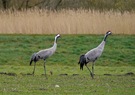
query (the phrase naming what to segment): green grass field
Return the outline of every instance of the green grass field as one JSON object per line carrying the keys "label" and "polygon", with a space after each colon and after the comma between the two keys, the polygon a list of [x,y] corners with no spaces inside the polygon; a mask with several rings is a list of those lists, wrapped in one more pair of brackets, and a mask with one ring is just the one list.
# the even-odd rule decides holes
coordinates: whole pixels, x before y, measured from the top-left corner
{"label": "green grass field", "polygon": [[[1,79],[0,80],[1,84],[0,85],[0,94],[3,95],[25,95],[23,94],[32,95],[45,95],[43,94],[50,95],[109,95],[134,95],[135,91],[135,76],[112,76],[96,75],[94,80],[93,80],[87,75],[83,74],[83,75],[74,76],[70,75],[66,76],[59,76],[57,75],[49,76],[48,80],[43,76],[12,76],[0,75]],[[59,85],[59,87],[56,87],[56,85]]]}
{"label": "green grass field", "polygon": [[[0,60],[0,64],[3,65],[25,65],[25,66],[29,65],[30,58],[33,53],[38,51],[42,49],[48,48],[52,46],[54,41],[54,36],[56,35],[0,35],[0,53],[1,55]],[[104,36],[105,35],[61,35],[61,37],[58,41],[58,45],[56,53],[46,61],[48,65],[60,64],[65,65],[69,65],[73,66],[77,64],[79,59],[80,55],[85,53],[91,49],[99,45],[102,40]],[[135,45],[134,43],[135,39],[135,35],[112,35],[108,37],[106,45],[103,53],[101,57],[96,63],[98,65],[102,65],[115,66],[120,64],[120,66],[123,65],[134,65],[135,59]],[[38,62],[38,64],[41,64],[43,62]]]}
{"label": "green grass field", "polygon": [[[102,40],[104,35],[61,35],[61,37],[58,41],[58,47],[56,52],[53,56],[48,59],[46,64],[48,79],[45,78],[44,73],[43,65],[43,61],[37,62],[37,68],[36,66],[35,76],[28,75],[33,71],[33,66],[29,66],[30,57],[33,53],[38,51],[42,49],[51,47],[53,43],[55,35],[0,35],[0,78],[0,95],[25,95],[23,94],[31,95],[43,94],[52,95],[109,95],[134,95],[135,91],[135,76],[133,73],[135,73],[134,65],[135,59],[135,45],[134,43],[135,39],[135,35],[112,35],[108,37],[106,45],[103,53],[101,57],[96,61],[95,70],[95,79],[92,80],[86,67],[85,66],[83,71],[80,71],[78,63],[79,56],[85,53],[89,50],[97,46]],[[51,76],[50,71],[54,73]],[[59,85],[59,88],[54,86]],[[88,67],[91,67],[90,63]],[[131,74],[126,73],[131,73]]]}

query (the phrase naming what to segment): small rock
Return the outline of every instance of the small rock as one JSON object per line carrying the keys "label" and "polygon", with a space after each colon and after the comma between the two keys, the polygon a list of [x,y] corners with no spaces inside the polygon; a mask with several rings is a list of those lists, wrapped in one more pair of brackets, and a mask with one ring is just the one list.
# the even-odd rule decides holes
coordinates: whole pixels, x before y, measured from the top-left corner
{"label": "small rock", "polygon": [[55,85],[55,87],[58,87],[56,88],[61,87],[59,85]]}

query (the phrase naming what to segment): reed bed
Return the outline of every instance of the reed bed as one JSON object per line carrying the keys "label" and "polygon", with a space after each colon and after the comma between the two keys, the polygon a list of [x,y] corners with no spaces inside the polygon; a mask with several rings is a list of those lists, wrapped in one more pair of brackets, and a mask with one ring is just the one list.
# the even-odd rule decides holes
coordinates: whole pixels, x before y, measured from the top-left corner
{"label": "reed bed", "polygon": [[83,9],[77,10],[69,10],[53,11],[43,10],[39,10],[33,9],[35,10],[19,11],[13,11],[15,12],[9,11],[1,11],[0,14],[0,34],[58,34],[56,33],[65,34],[103,34],[107,31],[109,30],[113,31],[114,34],[135,34],[135,13],[133,12],[127,12],[123,13],[110,11],[106,12],[93,11],[89,10],[81,10]]}

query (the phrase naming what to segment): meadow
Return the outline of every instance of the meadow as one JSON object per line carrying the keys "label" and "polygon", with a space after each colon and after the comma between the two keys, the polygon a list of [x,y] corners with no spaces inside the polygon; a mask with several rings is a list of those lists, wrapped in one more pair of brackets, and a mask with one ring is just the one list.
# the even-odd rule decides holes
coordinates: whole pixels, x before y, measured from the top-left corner
{"label": "meadow", "polygon": [[[91,78],[88,71],[86,67],[81,71],[78,64],[79,56],[85,53],[89,50],[97,46],[103,39],[104,35],[79,35],[81,34],[75,35],[61,35],[61,37],[58,41],[58,47],[56,52],[53,56],[48,59],[46,64],[47,72],[48,79],[45,78],[44,73],[43,65],[43,61],[38,61],[36,67],[35,76],[31,75],[33,69],[33,65],[29,67],[30,56],[31,58],[32,53],[36,52],[39,50],[50,47],[52,46],[54,39],[55,34],[49,35],[35,35],[5,34],[0,34],[0,56],[1,54],[0,61],[0,94],[5,95],[25,95],[23,94],[31,95],[35,95],[39,94],[41,95],[45,94],[50,95],[90,95],[90,94],[95,95],[101,94],[106,95],[134,95],[135,84],[135,74],[134,76],[135,71],[134,67],[135,57],[134,52],[135,54],[135,44],[133,44],[135,40],[135,35],[112,35],[108,37],[104,52],[102,56],[96,61],[95,70],[95,79]],[[87,66],[91,67],[91,63]],[[51,75],[50,70],[52,73]]]}
{"label": "meadow", "polygon": [[64,34],[103,34],[107,31],[109,30],[113,31],[113,34],[135,34],[135,27],[134,29],[135,24],[134,19],[135,21],[135,13],[133,12],[125,12],[123,13],[115,11],[106,11],[102,12],[93,10],[82,10],[84,9],[76,10],[64,10],[54,11],[31,9],[33,10],[21,11],[14,11],[14,12],[10,10],[8,11],[1,11],[0,14],[0,34],[58,34],[56,33]]}
{"label": "meadow", "polygon": [[[30,58],[33,53],[38,51],[42,49],[48,48],[52,46],[54,41],[54,36],[56,35],[52,34],[54,35],[0,35],[0,51],[1,55],[0,64],[3,65],[28,65]],[[104,35],[62,35],[61,33],[61,37],[58,41],[58,47],[55,55],[49,59],[48,64],[57,64],[70,65],[72,66],[77,64],[80,55],[85,53],[89,50],[99,45],[100,43],[103,39]],[[133,35],[113,35],[112,33],[112,35],[108,37],[106,46],[103,54],[99,61],[95,64],[104,65],[114,66],[117,65],[122,65],[127,66],[125,65],[131,66],[129,65],[134,65],[135,57],[134,52],[135,54],[135,49],[134,51],[135,46],[134,42],[135,40],[135,36]]]}
{"label": "meadow", "polygon": [[[48,79],[44,78],[46,77],[42,75],[30,76],[32,75],[19,75],[15,76],[11,75],[0,75],[1,78],[0,79],[1,84],[0,85],[0,94],[3,95],[25,95],[23,94],[32,95],[45,95],[43,94],[50,95],[92,95],[134,95],[135,91],[135,76],[133,75],[108,75],[110,76],[104,75],[95,75],[95,79],[92,80],[89,74],[84,74],[84,72],[85,72],[89,73],[85,70],[84,69],[83,73],[79,73],[79,75],[56,75],[48,76]],[[68,70],[72,70],[74,68],[70,67],[69,66]],[[40,67],[40,68],[38,67],[38,69],[44,69]],[[102,70],[104,70],[103,66],[102,68],[101,66]],[[65,67],[61,67],[59,68],[64,68]],[[130,67],[126,67],[126,69],[128,68]],[[54,68],[59,69],[55,67],[54,67]],[[121,69],[122,71],[122,68],[118,68]],[[76,66],[74,69],[76,68],[77,70]],[[96,68],[97,69],[101,67]],[[112,70],[112,68],[109,69]],[[19,69],[21,69],[22,67]],[[26,69],[28,69],[27,67]],[[16,71],[18,71],[17,69]],[[67,70],[67,67],[66,68]]]}

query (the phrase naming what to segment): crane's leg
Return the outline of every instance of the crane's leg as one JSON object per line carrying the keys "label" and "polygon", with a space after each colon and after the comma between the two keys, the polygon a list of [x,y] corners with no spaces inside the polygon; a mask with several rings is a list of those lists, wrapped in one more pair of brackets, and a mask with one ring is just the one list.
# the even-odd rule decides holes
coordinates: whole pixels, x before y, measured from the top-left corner
{"label": "crane's leg", "polygon": [[46,79],[47,79],[46,70],[45,62],[46,62],[44,59],[44,70]]}
{"label": "crane's leg", "polygon": [[93,61],[92,67],[92,71],[93,77],[94,79],[94,67],[95,63]]}
{"label": "crane's leg", "polygon": [[89,71],[92,78],[93,79],[94,78],[92,73],[90,69],[89,69],[87,65],[85,65]]}
{"label": "crane's leg", "polygon": [[34,75],[36,63],[35,61],[34,63],[34,67],[32,75],[33,73],[33,77]]}

